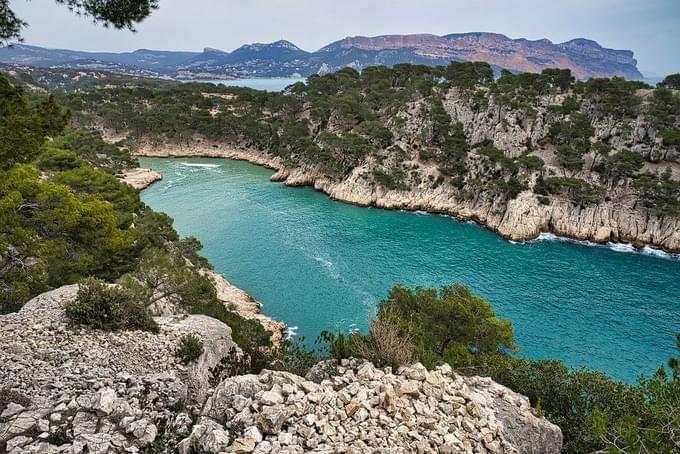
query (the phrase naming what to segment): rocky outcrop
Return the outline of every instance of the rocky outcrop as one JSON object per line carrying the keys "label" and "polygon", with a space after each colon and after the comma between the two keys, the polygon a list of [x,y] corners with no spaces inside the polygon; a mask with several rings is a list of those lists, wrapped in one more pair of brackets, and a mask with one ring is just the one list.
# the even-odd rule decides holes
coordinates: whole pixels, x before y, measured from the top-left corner
{"label": "rocky outcrop", "polygon": [[527,399],[488,379],[455,375],[447,365],[430,372],[419,364],[396,371],[376,368],[371,363],[345,359],[341,364],[323,362],[308,374],[308,378],[323,377],[317,369],[327,369],[331,376],[317,383],[288,373],[264,371],[260,374],[235,377],[223,381],[208,400],[190,436],[180,443],[180,452],[187,453],[197,446],[210,452],[289,452],[384,452],[407,453],[413,452],[540,453],[559,453],[562,445],[562,435],[559,428],[534,415]]}
{"label": "rocky outcrop", "polygon": [[271,337],[273,345],[279,345],[284,337],[286,326],[284,323],[274,320],[262,313],[262,305],[258,302],[250,295],[241,289],[232,285],[225,278],[211,270],[202,270],[212,281],[217,292],[217,298],[225,304],[227,308],[237,313],[247,319],[256,320],[268,331],[272,333]]}
{"label": "rocky outcrop", "polygon": [[[555,106],[561,106],[567,95],[559,94],[536,97],[530,109],[513,107],[508,103],[496,102],[490,94],[486,105],[476,105],[470,93],[453,88],[445,93],[443,106],[453,122],[462,124],[468,144],[492,143],[508,157],[513,159],[529,152],[543,159],[544,168],[521,175],[529,188],[510,200],[493,194],[482,186],[465,186],[463,191],[449,182],[432,184],[443,177],[436,164],[421,159],[420,152],[427,144],[432,133],[426,102],[416,100],[386,122],[405,157],[402,162],[396,162],[390,152],[378,152],[382,156],[370,155],[341,177],[331,176],[309,163],[290,164],[264,151],[206,140],[199,137],[188,143],[164,146],[144,145],[134,153],[143,156],[206,156],[245,160],[277,170],[272,179],[293,186],[312,186],[335,199],[354,204],[392,209],[419,210],[450,215],[462,220],[475,220],[508,239],[519,241],[531,240],[546,232],[580,240],[587,240],[600,243],[623,242],[649,246],[671,252],[680,252],[680,217],[660,214],[643,206],[630,181],[606,182],[599,173],[593,171],[595,155],[585,155],[585,164],[580,172],[567,171],[559,165],[554,146],[549,139],[550,125],[566,117]],[[592,100],[582,99],[582,110],[591,114],[594,131],[593,140],[605,140],[616,151],[627,149],[647,157],[644,171],[662,171],[671,167],[673,179],[680,179],[677,148],[667,145],[643,114],[632,118],[598,114]],[[602,202],[579,205],[556,195],[538,197],[531,189],[539,177],[564,176],[580,178],[603,190]],[[484,180],[494,169],[472,151],[466,159],[466,181]],[[397,163],[407,176],[402,188],[392,189],[376,183],[372,175],[376,169],[387,173]],[[639,93],[645,103],[650,92],[642,89]]]}
{"label": "rocky outcrop", "polygon": [[[446,365],[430,373],[419,365],[393,372],[358,360],[320,363],[304,378],[289,373],[264,371],[260,374],[230,377],[217,384],[212,369],[238,348],[231,340],[231,329],[218,320],[199,315],[159,317],[160,334],[136,331],[104,332],[68,324],[63,307],[76,296],[78,286],[65,286],[32,299],[17,313],[0,316],[0,435],[0,451],[12,453],[80,453],[135,452],[153,444],[155,452],[174,451],[189,453],[201,448],[209,453],[228,452],[383,452],[426,452],[559,453],[562,441],[560,429],[534,414],[527,399],[486,378],[456,376]],[[191,332],[203,339],[204,353],[186,366],[178,361],[176,353],[179,337]]]}
{"label": "rocky outcrop", "polygon": [[[161,428],[170,425],[180,430],[191,421],[184,409],[203,405],[210,387],[211,370],[237,346],[232,340],[230,327],[215,319],[200,315],[155,318],[160,326],[160,334],[137,331],[105,332],[70,325],[65,316],[64,305],[75,297],[78,287],[72,284],[41,295],[27,302],[19,312],[0,316],[0,405],[0,449],[9,452],[88,452],[92,453],[121,452],[145,446],[154,441]],[[204,343],[204,353],[188,365],[181,364],[176,354],[179,337],[191,333],[199,336]]]}
{"label": "rocky outcrop", "polygon": [[138,190],[142,190],[148,187],[157,181],[162,180],[162,175],[159,173],[150,169],[138,168],[125,170],[119,178],[123,182]]}
{"label": "rocky outcrop", "polygon": [[[406,190],[392,190],[376,185],[370,177],[372,162],[358,166],[341,181],[328,177],[317,169],[285,167],[278,158],[261,151],[236,149],[232,146],[222,144],[216,147],[200,145],[180,148],[175,146],[161,147],[158,152],[146,147],[137,155],[165,157],[171,156],[214,157],[243,160],[277,170],[272,177],[272,181],[279,181],[292,186],[311,186],[337,200],[362,206],[374,206],[379,208],[429,212],[449,215],[460,220],[473,220],[506,238],[515,241],[533,240],[545,231],[561,236],[600,243],[617,242],[633,243],[637,246],[645,245],[671,252],[680,252],[680,218],[668,216],[658,216],[639,206],[634,197],[627,197],[594,205],[579,206],[557,197],[550,197],[547,204],[540,201],[536,195],[529,191],[523,192],[515,199],[508,202],[483,194],[473,198],[462,199],[452,187],[445,185],[434,187],[428,183],[430,174],[434,179],[438,175],[434,170],[425,166],[420,167],[422,182]],[[502,135],[506,142],[520,144],[522,135],[515,139]]]}

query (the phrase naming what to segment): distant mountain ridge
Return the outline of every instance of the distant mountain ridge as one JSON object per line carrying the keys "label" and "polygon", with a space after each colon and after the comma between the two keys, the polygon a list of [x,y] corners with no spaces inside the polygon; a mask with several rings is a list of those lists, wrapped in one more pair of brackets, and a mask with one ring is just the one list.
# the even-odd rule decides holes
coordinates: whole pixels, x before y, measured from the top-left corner
{"label": "distant mountain ridge", "polygon": [[91,52],[44,48],[20,44],[0,49],[0,63],[21,64],[36,66],[63,66],[71,68],[97,68],[133,74],[154,74],[182,78],[213,77],[217,78],[306,76],[333,71],[349,66],[359,70],[372,65],[392,66],[398,63],[410,63],[432,65],[446,65],[452,61],[486,61],[495,68],[521,72],[539,72],[546,68],[569,68],[577,78],[622,76],[628,79],[643,79],[632,51],[608,49],[591,40],[580,38],[557,44],[545,39],[537,40],[513,39],[501,34],[478,32],[452,34],[441,36],[428,34],[365,36],[348,37],[330,44],[314,52],[305,51],[289,41],[282,40],[271,43],[256,43],[244,45],[231,52],[206,47],[202,52],[159,51],[143,49],[125,53]]}

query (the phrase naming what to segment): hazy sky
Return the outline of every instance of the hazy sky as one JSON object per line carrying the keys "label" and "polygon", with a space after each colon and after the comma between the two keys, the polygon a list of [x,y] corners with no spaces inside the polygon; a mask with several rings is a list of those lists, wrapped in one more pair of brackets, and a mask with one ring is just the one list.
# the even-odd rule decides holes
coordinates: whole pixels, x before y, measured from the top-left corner
{"label": "hazy sky", "polygon": [[557,43],[578,37],[594,39],[606,47],[634,50],[641,70],[663,74],[680,71],[680,0],[160,0],[160,9],[138,27],[137,33],[104,29],[94,25],[88,19],[75,17],[52,0],[11,0],[11,7],[30,25],[24,32],[25,43],[43,46],[87,50],[125,51],[140,48],[175,50],[199,50],[207,46],[230,51],[244,43],[263,42],[286,39],[310,51],[346,36],[363,35],[422,33],[445,34],[457,32],[485,31],[502,33],[514,38],[523,37],[530,39],[547,38]]}

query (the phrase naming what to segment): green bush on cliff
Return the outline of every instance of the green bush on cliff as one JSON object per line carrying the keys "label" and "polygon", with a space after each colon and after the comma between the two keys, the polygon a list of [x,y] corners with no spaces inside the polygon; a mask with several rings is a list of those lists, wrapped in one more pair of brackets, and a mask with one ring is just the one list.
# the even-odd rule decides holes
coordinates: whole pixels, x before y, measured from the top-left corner
{"label": "green bush on cliff", "polygon": [[64,129],[70,114],[61,110],[52,96],[42,98],[36,105],[29,105],[28,98],[21,87],[14,86],[5,76],[0,75],[0,128],[0,171],[11,168],[15,163],[27,163],[32,161],[39,153],[47,137],[57,135]]}
{"label": "green bush on cliff", "polygon": [[612,115],[619,118],[630,117],[634,116],[639,113],[640,107],[642,100],[636,93],[639,88],[651,88],[643,82],[633,81],[628,81],[620,77],[614,77],[610,79],[602,78],[594,78],[587,81],[579,83],[578,88],[582,89],[586,97],[593,101],[600,114],[605,115]]}
{"label": "green bush on cliff", "polygon": [[516,159],[517,163],[528,170],[532,171],[536,171],[542,169],[545,164],[544,160],[538,156],[525,154]]}
{"label": "green bush on cliff", "polygon": [[159,327],[146,307],[128,289],[110,286],[103,281],[92,278],[87,278],[80,283],[76,299],[66,305],[65,310],[68,318],[75,323],[106,331],[129,330],[143,330],[155,333],[159,332]]}
{"label": "green bush on cliff", "polygon": [[663,141],[664,145],[675,147],[680,147],[680,128],[674,127],[676,128],[668,128],[662,131],[661,134]]}
{"label": "green bush on cliff", "polygon": [[199,358],[204,353],[204,348],[202,340],[196,334],[189,334],[182,336],[179,340],[179,344],[177,352],[177,356],[185,365]]}
{"label": "green bush on cliff", "polygon": [[537,194],[546,195],[551,194],[566,197],[570,200],[579,205],[585,205],[597,203],[602,200],[602,196],[599,190],[586,181],[578,178],[564,177],[549,177],[537,180],[534,190]]}
{"label": "green bush on cliff", "polygon": [[601,166],[605,174],[616,179],[633,177],[637,172],[641,170],[645,162],[644,158],[641,154],[624,149],[612,155],[607,156],[602,163]]}
{"label": "green bush on cliff", "polygon": [[[384,323],[385,332],[390,327],[394,327],[399,336],[407,340],[415,355],[430,368],[443,360],[454,364],[468,364],[474,354],[510,352],[516,349],[512,339],[512,330],[510,322],[496,317],[490,305],[461,285],[446,286],[439,291],[433,289],[417,288],[413,290],[397,285],[390,292],[387,299],[381,302],[376,320]],[[330,337],[331,344],[329,350],[336,357],[355,356],[363,344],[376,345],[379,341],[372,337],[377,335],[371,330],[368,335],[352,333],[347,340],[344,336]]]}
{"label": "green bush on cliff", "polygon": [[663,81],[658,84],[661,87],[667,88],[669,89],[680,90],[680,73],[677,73],[666,76]]}
{"label": "green bush on cliff", "polygon": [[641,199],[644,206],[660,214],[674,216],[680,214],[680,182],[672,180],[670,168],[666,168],[668,169],[660,176],[656,174],[648,173],[641,175],[635,181],[633,186],[637,191]]}

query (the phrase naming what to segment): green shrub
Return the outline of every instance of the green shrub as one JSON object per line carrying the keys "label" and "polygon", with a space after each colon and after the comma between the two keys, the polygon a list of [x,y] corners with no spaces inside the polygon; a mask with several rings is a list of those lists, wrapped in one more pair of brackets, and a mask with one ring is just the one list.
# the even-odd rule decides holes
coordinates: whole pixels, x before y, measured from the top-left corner
{"label": "green shrub", "polygon": [[602,200],[602,196],[600,190],[594,187],[588,182],[579,178],[563,177],[548,177],[543,179],[539,179],[534,187],[534,191],[539,195],[558,194],[565,196],[574,202],[580,205],[585,205],[598,203]]}
{"label": "green shrub", "polygon": [[184,364],[187,364],[199,358],[203,353],[204,349],[202,340],[196,334],[189,334],[182,336],[179,340],[179,346],[177,351],[177,355]]}
{"label": "green shrub", "polygon": [[533,171],[537,171],[542,169],[545,164],[544,160],[538,156],[525,154],[517,158],[517,163],[528,170]]}
{"label": "green shrub", "polygon": [[159,327],[146,307],[135,299],[134,295],[125,288],[110,286],[103,281],[93,278],[88,278],[80,283],[76,299],[66,305],[66,316],[75,323],[80,324],[107,331],[126,330],[143,330],[158,333]]}
{"label": "green shrub", "polygon": [[70,170],[79,167],[84,164],[73,152],[54,148],[47,148],[39,157],[37,165],[41,170],[52,170],[61,171]]}
{"label": "green shrub", "polygon": [[633,186],[637,191],[645,207],[649,208],[662,215],[676,215],[680,213],[680,182],[676,181],[671,178],[671,172],[669,167],[666,172],[660,176],[655,174],[647,173],[640,176],[634,182]]}
{"label": "green shrub", "polygon": [[397,190],[404,190],[408,188],[405,182],[406,174],[400,166],[394,166],[386,172],[380,169],[374,169],[372,173],[374,180],[380,185],[388,189]]}
{"label": "green shrub", "polygon": [[675,147],[680,147],[680,128],[670,128],[666,129],[661,132],[661,137],[662,135],[664,145]]}
{"label": "green shrub", "polygon": [[391,367],[395,370],[399,367],[413,364],[416,360],[415,347],[409,335],[401,332],[400,320],[388,309],[379,316],[371,321],[367,334],[353,333],[346,335],[341,332],[334,334],[327,331],[322,333],[317,341],[318,344],[323,344],[332,358],[341,359],[353,357],[366,359],[379,367]]}
{"label": "green shrub", "polygon": [[641,154],[624,149],[612,155],[607,156],[602,163],[602,168],[606,174],[615,178],[625,178],[634,176],[643,166],[645,161],[643,156]]}
{"label": "green shrub", "polygon": [[666,76],[663,81],[658,84],[659,86],[667,88],[676,90],[680,90],[680,73],[677,73]]}

